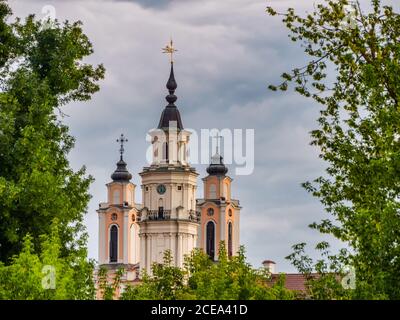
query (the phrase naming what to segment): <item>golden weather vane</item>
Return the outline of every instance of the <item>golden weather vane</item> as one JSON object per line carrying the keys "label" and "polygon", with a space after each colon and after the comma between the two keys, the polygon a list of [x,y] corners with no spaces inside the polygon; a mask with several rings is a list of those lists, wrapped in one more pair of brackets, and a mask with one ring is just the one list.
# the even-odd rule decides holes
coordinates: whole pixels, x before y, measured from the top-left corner
{"label": "golden weather vane", "polygon": [[173,47],[173,43],[172,38],[168,44],[167,44],[165,48],[162,48],[164,54],[165,53],[166,53],[170,55],[170,62],[173,63],[173,54],[178,51],[179,50],[177,50]]}

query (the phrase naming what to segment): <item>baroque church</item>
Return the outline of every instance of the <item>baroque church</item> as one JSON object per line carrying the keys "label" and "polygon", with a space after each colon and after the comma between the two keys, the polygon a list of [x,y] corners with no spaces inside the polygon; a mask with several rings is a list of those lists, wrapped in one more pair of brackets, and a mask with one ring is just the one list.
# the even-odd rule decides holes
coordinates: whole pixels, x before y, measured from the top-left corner
{"label": "baroque church", "polygon": [[224,241],[227,247],[228,256],[235,255],[239,249],[240,239],[240,206],[239,201],[231,198],[232,179],[227,175],[228,171],[219,152],[218,147],[207,168],[208,175],[202,178],[204,199],[196,198],[196,194],[199,175],[189,162],[189,143],[191,133],[184,128],[179,110],[175,104],[177,97],[175,93],[177,86],[174,74],[174,64],[172,58],[173,49],[172,42],[164,50],[171,55],[170,75],[166,86],[169,93],[166,97],[167,104],[162,111],[157,128],[150,131],[152,150],[152,162],[139,173],[143,204],[135,202],[136,180],[128,170],[127,165],[123,157],[125,139],[123,135],[117,141],[121,144],[120,158],[107,186],[107,201],[99,204],[98,214],[99,220],[99,265],[108,269],[110,277],[118,269],[122,267],[125,271],[122,282],[138,281],[142,270],[150,274],[153,263],[162,263],[165,251],[170,249],[175,267],[182,267],[185,255],[189,254],[195,248],[201,248],[213,260],[217,260],[220,241]]}

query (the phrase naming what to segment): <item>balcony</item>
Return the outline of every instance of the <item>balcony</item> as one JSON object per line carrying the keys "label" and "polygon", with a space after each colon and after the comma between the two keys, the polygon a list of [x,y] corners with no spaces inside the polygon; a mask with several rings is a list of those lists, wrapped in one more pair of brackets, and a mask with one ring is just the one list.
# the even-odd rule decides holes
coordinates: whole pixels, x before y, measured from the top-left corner
{"label": "balcony", "polygon": [[197,222],[200,222],[201,218],[201,212],[199,211],[193,210],[189,210],[189,220]]}
{"label": "balcony", "polygon": [[170,220],[171,216],[171,210],[150,210],[148,213],[148,220]]}
{"label": "balcony", "polygon": [[[149,210],[147,213],[147,218],[146,216],[145,220],[154,221],[162,221],[173,220],[177,220],[177,218],[172,218],[171,215],[171,210]],[[186,215],[182,216],[180,216],[179,220],[183,220],[192,221],[198,223],[201,219],[201,215],[200,211],[192,210],[188,210]]]}

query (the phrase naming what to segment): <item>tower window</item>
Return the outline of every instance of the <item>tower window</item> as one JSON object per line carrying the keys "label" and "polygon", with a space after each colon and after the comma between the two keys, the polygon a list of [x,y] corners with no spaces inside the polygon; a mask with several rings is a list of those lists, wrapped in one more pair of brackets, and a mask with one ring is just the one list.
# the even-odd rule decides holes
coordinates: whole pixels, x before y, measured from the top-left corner
{"label": "tower window", "polygon": [[147,187],[145,187],[145,191],[149,191],[149,188]]}
{"label": "tower window", "polygon": [[228,213],[229,217],[232,217],[232,213],[233,214],[231,209],[229,209]]}
{"label": "tower window", "polygon": [[113,194],[113,204],[119,204],[120,202],[120,192],[119,190],[115,190]]}
{"label": "tower window", "polygon": [[109,255],[110,253],[110,262],[117,262],[118,260],[118,229],[116,225],[112,225],[110,229],[110,244],[109,246],[110,250]]}
{"label": "tower window", "polygon": [[214,209],[212,208],[208,208],[207,211],[207,215],[209,216],[213,216],[214,214]]}
{"label": "tower window", "polygon": [[163,159],[161,159],[165,161],[168,162],[169,158],[169,153],[168,142],[164,142],[163,145]]}
{"label": "tower window", "polygon": [[215,252],[215,227],[214,222],[210,221],[207,223],[206,230],[206,252],[209,257],[214,260]]}
{"label": "tower window", "polygon": [[182,186],[178,186],[177,188],[179,192],[180,191],[182,190]]}
{"label": "tower window", "polygon": [[228,198],[228,185],[226,184],[224,184],[224,197],[227,198]]}
{"label": "tower window", "polygon": [[211,184],[209,187],[209,198],[212,199],[216,199],[216,186],[215,184]]}
{"label": "tower window", "polygon": [[229,222],[228,225],[228,253],[229,257],[232,257],[233,249],[232,239],[233,237],[232,222]]}
{"label": "tower window", "polygon": [[118,217],[117,213],[113,213],[111,216],[111,220],[113,221],[116,221]]}

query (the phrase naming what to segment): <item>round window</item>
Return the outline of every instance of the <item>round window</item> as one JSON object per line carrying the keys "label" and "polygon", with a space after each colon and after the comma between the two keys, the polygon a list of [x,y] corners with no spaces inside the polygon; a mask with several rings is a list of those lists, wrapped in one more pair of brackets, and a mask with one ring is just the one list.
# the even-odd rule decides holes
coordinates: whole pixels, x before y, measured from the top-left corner
{"label": "round window", "polygon": [[208,216],[213,216],[214,214],[214,209],[212,208],[208,208],[207,211]]}
{"label": "round window", "polygon": [[115,213],[114,212],[111,216],[111,220],[114,221],[116,221],[118,217],[119,216]]}

